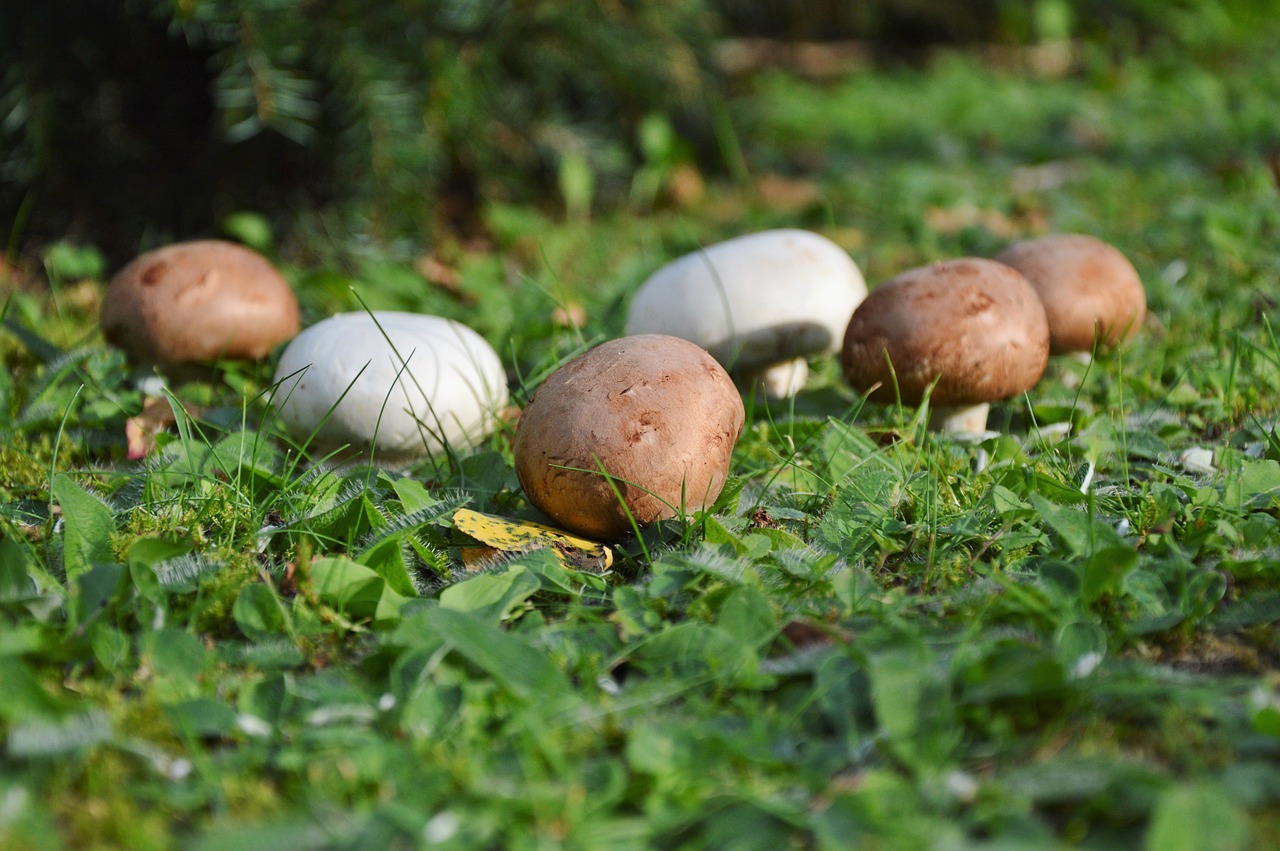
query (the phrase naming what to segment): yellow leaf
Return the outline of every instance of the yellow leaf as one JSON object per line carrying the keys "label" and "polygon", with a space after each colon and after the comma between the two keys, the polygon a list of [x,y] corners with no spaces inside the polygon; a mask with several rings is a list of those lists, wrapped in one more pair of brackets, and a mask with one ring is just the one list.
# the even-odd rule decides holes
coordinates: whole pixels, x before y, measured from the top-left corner
{"label": "yellow leaf", "polygon": [[537,549],[551,549],[566,568],[578,570],[587,569],[598,573],[607,570],[612,566],[612,552],[606,545],[578,537],[552,527],[528,521],[518,521],[460,508],[453,517],[455,528],[495,549],[510,553],[526,552]]}

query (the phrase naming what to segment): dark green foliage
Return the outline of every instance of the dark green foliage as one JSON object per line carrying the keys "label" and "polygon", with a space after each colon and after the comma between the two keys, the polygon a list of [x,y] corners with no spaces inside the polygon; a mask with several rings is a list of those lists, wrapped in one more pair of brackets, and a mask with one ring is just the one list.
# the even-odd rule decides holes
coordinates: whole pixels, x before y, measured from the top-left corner
{"label": "dark green foliage", "polygon": [[76,0],[63,4],[5,4],[0,21],[3,68],[0,221],[12,222],[18,240],[68,234],[95,242],[119,260],[146,243],[210,232],[222,218],[240,209],[260,210],[282,221],[312,211],[341,232],[393,241],[405,237],[421,240],[437,223],[474,230],[481,198],[559,203],[554,187],[563,162],[585,163],[606,195],[618,196],[638,163],[637,126],[648,112],[668,113],[689,134],[706,139],[708,18],[696,0],[609,5],[589,0],[477,3],[460,0],[376,3],[359,0],[321,0],[303,5],[275,0],[203,0],[199,2]]}
{"label": "dark green foliage", "polygon": [[[1280,9],[1275,0],[1098,3],[1093,0],[1008,0],[946,6],[909,0],[862,3],[747,3],[736,0],[658,0],[641,3],[552,0],[524,2],[317,0],[302,5],[284,0],[69,0],[57,3],[0,3],[0,222],[10,245],[42,244],[67,236],[101,247],[115,265],[143,248],[176,238],[212,234],[239,210],[265,212],[290,243],[318,233],[350,250],[360,238],[420,245],[442,229],[473,233],[487,226],[481,214],[490,201],[530,202],[576,214],[648,190],[652,170],[674,151],[712,167],[742,171],[718,106],[723,94],[710,59],[715,39],[735,35],[812,39],[860,38],[882,59],[919,55],[918,48],[939,43],[1081,39],[1117,56],[1142,47],[1182,61],[1188,53],[1229,54],[1245,42],[1264,42]],[[659,152],[644,140],[651,127],[675,127],[678,136]]]}
{"label": "dark green foliage", "polygon": [[958,44],[978,42],[1032,43],[1072,37],[1081,38],[1119,50],[1170,48],[1180,51],[1213,52],[1234,49],[1246,42],[1262,44],[1280,6],[1273,0],[1009,0],[983,0],[961,4],[942,4],[925,0],[869,0],[853,3],[836,0],[785,0],[765,4],[748,0],[711,0],[728,32],[759,37],[808,40],[863,39],[871,50],[884,59],[896,54],[917,55],[920,47],[931,44]]}

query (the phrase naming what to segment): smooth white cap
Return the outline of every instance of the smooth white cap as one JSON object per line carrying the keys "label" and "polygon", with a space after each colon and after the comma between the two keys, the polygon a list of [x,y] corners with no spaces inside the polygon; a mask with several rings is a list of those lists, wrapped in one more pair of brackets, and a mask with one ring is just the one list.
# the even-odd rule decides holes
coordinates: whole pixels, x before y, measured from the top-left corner
{"label": "smooth white cap", "polygon": [[345,444],[362,451],[376,445],[377,454],[389,457],[422,456],[436,453],[446,445],[455,448],[472,446],[490,432],[508,397],[505,372],[497,353],[480,335],[460,323],[440,317],[401,312],[378,311],[338,314],[304,330],[285,348],[276,371],[273,401],[285,426],[298,438],[305,438],[318,428],[315,447],[328,450]]}
{"label": "smooth white cap", "polygon": [[703,347],[730,370],[746,376],[789,359],[839,350],[852,313],[868,292],[861,271],[845,251],[818,233],[795,229],[761,231],[719,243],[680,258],[655,271],[638,289],[631,305],[626,326],[626,334],[659,333],[681,337]]}

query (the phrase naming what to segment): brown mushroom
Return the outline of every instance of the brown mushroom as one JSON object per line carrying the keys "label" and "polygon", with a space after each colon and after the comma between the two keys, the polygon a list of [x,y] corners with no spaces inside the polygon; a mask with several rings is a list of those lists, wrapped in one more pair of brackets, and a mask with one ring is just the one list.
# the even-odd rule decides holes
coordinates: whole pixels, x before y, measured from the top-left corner
{"label": "brown mushroom", "polygon": [[987,259],[965,258],[910,270],[874,289],[855,312],[846,331],[842,356],[845,375],[854,387],[869,392],[872,400],[917,405],[928,395],[933,408],[931,426],[950,433],[983,432],[989,402],[1013,396],[1035,385],[1047,365],[1050,339],[1044,309],[1030,284],[1015,269]]}
{"label": "brown mushroom", "polygon": [[994,258],[1020,271],[1036,290],[1044,305],[1049,325],[1051,350],[1055,355],[1070,352],[1092,353],[1096,342],[1101,347],[1113,347],[1137,333],[1146,311],[1146,298],[1141,279],[1132,264],[1119,250],[1091,236],[1075,234],[1045,236],[1016,243]]}
{"label": "brown mushroom", "polygon": [[112,279],[105,295],[100,321],[106,340],[125,350],[131,359],[140,365],[170,367],[222,358],[252,360],[264,358],[276,345],[295,336],[300,326],[298,304],[288,283],[264,257],[240,245],[224,241],[210,240],[179,243],[146,252],[122,268]]}
{"label": "brown mushroom", "polygon": [[727,372],[703,348],[682,339],[664,335],[633,335],[604,343],[562,366],[537,389],[520,419],[514,447],[516,473],[530,501],[568,531],[599,539],[614,539],[632,532],[630,517],[641,527],[684,510],[700,509],[716,500],[727,478],[732,450],[743,428],[745,416],[742,400]]}

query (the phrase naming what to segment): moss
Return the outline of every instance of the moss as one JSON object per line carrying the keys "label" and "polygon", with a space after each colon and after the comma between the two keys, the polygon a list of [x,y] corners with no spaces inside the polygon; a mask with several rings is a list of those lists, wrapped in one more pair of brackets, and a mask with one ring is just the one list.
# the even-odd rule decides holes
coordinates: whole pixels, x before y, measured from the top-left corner
{"label": "moss", "polygon": [[0,493],[7,499],[33,497],[39,494],[47,495],[49,480],[49,465],[52,458],[52,447],[46,435],[32,441],[21,435],[14,435],[0,443],[0,485]]}
{"label": "moss", "polygon": [[160,808],[149,807],[136,792],[141,775],[152,770],[141,765],[136,757],[111,748],[100,747],[81,760],[69,761],[60,766],[44,797],[65,842],[73,848],[115,848],[146,851],[173,847],[173,838],[170,832],[172,814]]}
{"label": "moss", "polygon": [[223,568],[202,581],[197,599],[192,601],[191,616],[193,625],[197,633],[217,638],[231,636],[238,631],[233,615],[234,605],[241,589],[258,578],[258,564],[251,558],[235,552],[220,552],[218,556],[225,557]]}

